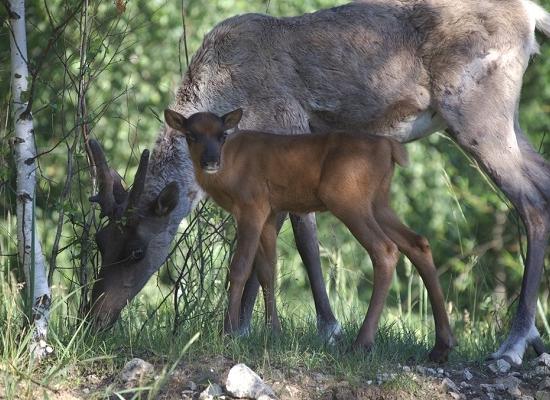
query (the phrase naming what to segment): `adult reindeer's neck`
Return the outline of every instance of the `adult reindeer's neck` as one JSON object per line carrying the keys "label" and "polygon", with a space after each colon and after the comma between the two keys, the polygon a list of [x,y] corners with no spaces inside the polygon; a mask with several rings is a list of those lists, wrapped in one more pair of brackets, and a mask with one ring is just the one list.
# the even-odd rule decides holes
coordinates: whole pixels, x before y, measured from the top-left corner
{"label": "adult reindeer's neck", "polygon": [[189,154],[187,144],[184,138],[173,135],[171,131],[163,127],[157,138],[150,160],[143,199],[146,202],[154,199],[167,184],[174,181],[177,182],[180,190],[180,197],[178,205],[170,216],[168,229],[173,236],[182,219],[186,217],[196,205],[204,196],[202,191],[195,181],[193,166]]}

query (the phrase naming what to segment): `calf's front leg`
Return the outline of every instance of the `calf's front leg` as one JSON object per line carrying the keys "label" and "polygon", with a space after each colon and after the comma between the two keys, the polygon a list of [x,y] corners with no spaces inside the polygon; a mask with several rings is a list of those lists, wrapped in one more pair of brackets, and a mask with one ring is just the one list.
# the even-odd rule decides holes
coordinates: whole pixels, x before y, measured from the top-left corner
{"label": "calf's front leg", "polygon": [[229,276],[230,281],[227,312],[224,322],[224,333],[232,333],[238,331],[239,327],[240,309],[244,286],[251,274],[253,260],[259,245],[259,239],[267,216],[257,213],[253,215],[240,215],[237,219],[237,239],[236,250],[230,265]]}
{"label": "calf's front leg", "polygon": [[[253,270],[245,285],[241,302],[240,319],[240,332],[243,334],[249,334],[251,329],[251,324],[253,311],[260,284],[258,277],[257,271],[264,266],[261,263],[269,262],[261,254],[257,254],[255,260],[254,258]],[[278,213],[276,217],[276,236],[278,234],[288,213]],[[261,249],[257,248],[259,253]],[[276,314],[276,309],[274,311]]]}
{"label": "calf's front leg", "polygon": [[262,287],[265,307],[265,319],[266,325],[270,327],[274,333],[280,333],[281,329],[276,307],[275,294],[276,251],[276,243],[278,230],[277,227],[276,218],[273,214],[265,224],[261,235],[259,248],[256,257],[260,256],[263,260],[255,263],[256,274]]}

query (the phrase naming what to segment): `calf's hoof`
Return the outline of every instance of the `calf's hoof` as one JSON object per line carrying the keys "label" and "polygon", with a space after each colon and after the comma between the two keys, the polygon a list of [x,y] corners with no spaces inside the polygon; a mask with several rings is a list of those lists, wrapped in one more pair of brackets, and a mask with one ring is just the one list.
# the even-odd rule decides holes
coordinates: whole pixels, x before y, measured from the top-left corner
{"label": "calf's hoof", "polygon": [[451,348],[442,348],[434,347],[430,352],[428,357],[430,361],[438,363],[445,363],[448,361],[448,357],[451,350]]}
{"label": "calf's hoof", "polygon": [[367,355],[367,354],[371,353],[374,347],[374,343],[360,343],[356,341],[355,341],[351,347],[347,352],[347,353],[351,353]]}
{"label": "calf's hoof", "polygon": [[447,342],[441,341],[436,341],[434,348],[430,351],[429,356],[429,360],[438,363],[443,363],[447,362],[450,353],[453,347],[455,347],[457,343],[454,337],[450,337],[450,338]]}

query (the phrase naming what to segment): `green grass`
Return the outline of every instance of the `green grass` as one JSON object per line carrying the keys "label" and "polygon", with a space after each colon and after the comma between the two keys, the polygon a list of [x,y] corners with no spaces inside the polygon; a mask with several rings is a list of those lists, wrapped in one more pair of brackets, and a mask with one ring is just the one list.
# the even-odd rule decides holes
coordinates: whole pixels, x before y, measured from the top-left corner
{"label": "green grass", "polygon": [[[163,388],[171,371],[179,366],[223,356],[232,362],[243,362],[267,378],[274,369],[292,377],[297,371],[318,372],[357,385],[375,379],[379,372],[399,373],[396,378],[383,384],[389,390],[416,392],[418,384],[400,372],[398,365],[428,364],[427,355],[433,343],[433,322],[425,288],[411,264],[401,263],[388,298],[374,349],[369,353],[353,352],[349,350],[365,314],[372,285],[371,279],[372,269],[364,251],[348,245],[352,240],[336,231],[340,227],[327,217],[320,220],[323,231],[335,233],[322,241],[322,259],[331,303],[344,331],[343,340],[336,346],[328,346],[317,337],[313,302],[298,256],[290,251],[294,246],[287,223],[283,228],[280,241],[278,305],[284,333],[275,337],[263,327],[263,306],[261,300],[257,303],[252,334],[241,339],[221,335],[225,289],[224,278],[230,253],[230,245],[209,232],[213,225],[202,224],[203,234],[191,233],[182,248],[193,253],[192,262],[183,264],[181,255],[172,257],[169,262],[124,311],[122,317],[109,332],[94,335],[77,315],[80,289],[59,274],[52,289],[53,303],[48,341],[56,352],[39,365],[31,360],[27,349],[32,335],[24,330],[26,324],[21,286],[17,284],[8,264],[0,264],[0,381],[0,397],[17,398],[56,397],[56,390],[70,390],[90,386],[85,378],[91,374],[100,375],[104,380],[94,398],[128,395],[116,379],[125,362],[137,356],[155,364],[159,377],[151,386],[134,389],[134,395],[145,394],[153,399]],[[466,283],[463,290],[444,282],[451,320],[459,345],[451,354],[450,366],[466,362],[479,365],[498,345],[506,332],[505,326],[496,323],[498,309],[492,305],[490,293],[478,293],[480,287]],[[180,282],[178,293],[189,300],[189,304],[181,303],[174,311],[172,285],[167,277],[170,270],[174,277],[185,267],[189,273],[188,280]],[[470,262],[469,274],[479,277],[488,274],[488,267],[476,258]],[[219,221],[224,219],[214,212],[213,219]],[[513,309],[497,320],[513,315]],[[174,330],[176,311],[179,323]]]}
{"label": "green grass", "polygon": [[[396,365],[427,364],[426,356],[432,342],[431,321],[428,329],[421,329],[422,321],[417,318],[406,322],[392,316],[394,310],[387,311],[380,327],[375,347],[371,353],[352,352],[348,351],[363,318],[362,311],[351,309],[343,319],[344,338],[337,346],[328,346],[317,337],[313,312],[296,315],[283,303],[281,309],[283,335],[275,336],[265,330],[262,323],[261,302],[257,305],[253,332],[249,337],[234,338],[221,335],[222,312],[210,310],[204,317],[185,322],[176,333],[172,333],[173,310],[166,304],[146,320],[146,316],[154,310],[153,304],[136,301],[125,311],[122,318],[111,331],[96,335],[90,333],[86,325],[74,317],[67,305],[78,302],[60,298],[54,301],[50,329],[49,341],[55,350],[54,355],[38,365],[30,359],[27,347],[31,337],[21,329],[25,325],[23,309],[17,298],[17,289],[4,282],[0,295],[0,365],[0,384],[6,398],[31,398],[39,393],[53,397],[57,389],[73,389],[85,384],[84,377],[91,374],[116,377],[125,362],[134,357],[139,357],[164,367],[154,387],[140,388],[153,396],[161,389],[167,375],[180,362],[185,363],[221,355],[235,362],[243,362],[263,374],[269,374],[273,367],[286,374],[298,370],[317,371],[327,375],[344,378],[352,384],[374,379],[379,372],[396,372]],[[479,322],[475,335],[467,335],[463,329],[456,332],[460,345],[452,354],[450,364],[468,361],[480,361],[496,347],[497,339]],[[385,387],[414,391],[417,383],[399,378],[385,383]],[[100,398],[120,392],[115,382],[94,395]]]}

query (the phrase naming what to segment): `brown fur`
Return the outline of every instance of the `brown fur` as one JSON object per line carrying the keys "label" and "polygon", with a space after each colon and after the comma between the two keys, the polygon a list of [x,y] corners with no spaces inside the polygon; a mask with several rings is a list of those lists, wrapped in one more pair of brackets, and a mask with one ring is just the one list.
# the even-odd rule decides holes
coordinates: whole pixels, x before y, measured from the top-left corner
{"label": "brown fur", "polygon": [[[266,318],[276,331],[280,328],[275,306],[274,289],[276,215],[282,212],[307,213],[317,211],[330,211],[345,224],[370,254],[374,268],[374,289],[368,313],[355,344],[367,348],[373,344],[376,329],[398,257],[398,248],[410,257],[426,281],[431,296],[438,339],[430,357],[438,361],[445,361],[454,341],[443,302],[443,297],[427,240],[411,231],[401,223],[389,206],[389,190],[395,162],[405,166],[408,155],[403,145],[391,139],[368,136],[357,136],[339,132],[311,135],[278,135],[255,131],[240,131],[230,136],[224,144],[223,134],[226,116],[220,118],[210,113],[197,113],[188,119],[173,111],[165,110],[167,125],[186,136],[198,183],[215,202],[233,215],[237,224],[237,249],[230,267],[230,282],[229,305],[225,326],[227,333],[239,329],[240,304],[245,282],[250,276],[254,257],[266,258],[269,262],[256,262],[256,269],[266,300]],[[213,162],[217,166],[214,174],[204,162],[205,149],[213,148],[213,142],[221,147]]]}

